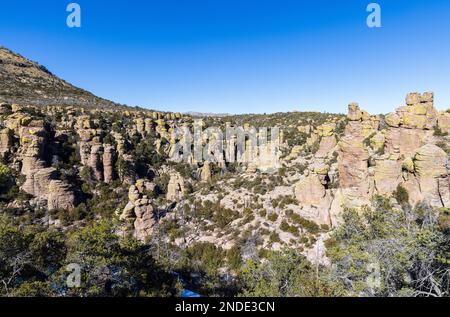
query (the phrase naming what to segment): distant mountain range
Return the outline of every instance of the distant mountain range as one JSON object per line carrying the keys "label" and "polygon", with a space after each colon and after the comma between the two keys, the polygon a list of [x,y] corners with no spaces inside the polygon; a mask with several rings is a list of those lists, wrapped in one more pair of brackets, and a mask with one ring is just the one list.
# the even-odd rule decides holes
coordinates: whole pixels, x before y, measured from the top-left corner
{"label": "distant mountain range", "polygon": [[185,113],[195,118],[196,117],[200,118],[203,117],[226,117],[231,116],[234,114],[220,113],[210,113],[194,112],[193,111]]}

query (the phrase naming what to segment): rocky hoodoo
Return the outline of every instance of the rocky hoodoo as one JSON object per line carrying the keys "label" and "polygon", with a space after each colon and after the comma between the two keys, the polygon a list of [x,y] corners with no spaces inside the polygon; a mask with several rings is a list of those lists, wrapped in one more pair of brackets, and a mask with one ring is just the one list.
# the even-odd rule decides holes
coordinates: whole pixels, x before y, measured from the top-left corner
{"label": "rocky hoodoo", "polygon": [[379,116],[373,116],[362,110],[356,102],[349,105],[348,120],[344,134],[337,143],[336,149],[334,142],[329,139],[333,134],[333,126],[329,124],[322,125],[317,134],[310,142],[320,142],[319,149],[310,164],[323,164],[330,161],[330,152],[337,152],[338,187],[328,188],[334,176],[330,173],[336,166],[332,161],[330,170],[321,179],[319,174],[308,170],[293,188],[297,199],[308,217],[318,223],[322,223],[327,219],[332,226],[338,225],[343,208],[358,208],[369,204],[374,195],[391,196],[398,187],[402,186],[408,191],[411,204],[424,203],[434,207],[450,207],[450,186],[448,155],[436,143],[438,139],[434,136],[437,127],[445,134],[448,130],[447,122],[448,112],[439,113],[433,106],[433,93],[412,93],[407,96],[406,105],[387,115],[384,120]]}
{"label": "rocky hoodoo", "polygon": [[103,178],[105,183],[111,183],[114,179],[115,174],[114,170],[115,158],[115,147],[109,144],[105,144],[104,149],[102,160],[103,162],[103,171],[104,173]]}
{"label": "rocky hoodoo", "polygon": [[199,172],[200,176],[200,180],[203,182],[210,182],[211,180],[212,175],[211,168],[211,164],[209,161],[205,161],[205,162],[202,168],[200,168]]}
{"label": "rocky hoodoo", "polygon": [[57,180],[51,180],[48,186],[48,210],[69,210],[75,207],[76,199],[74,194],[69,185],[61,181]]}
{"label": "rocky hoodoo", "polygon": [[172,173],[168,184],[166,199],[169,201],[180,201],[184,196],[186,192],[185,186],[185,182],[183,178],[180,174],[176,173]]}
{"label": "rocky hoodoo", "polygon": [[3,128],[5,129],[0,130],[0,157],[2,157],[7,153],[8,153],[10,148],[13,144],[12,135],[13,137],[13,131],[8,128]]}
{"label": "rocky hoodoo", "polygon": [[48,143],[48,138],[51,133],[50,127],[42,120],[32,119],[26,114],[22,112],[22,108],[12,105],[12,114],[5,119],[3,123],[8,127],[8,133],[7,142],[2,142],[5,147],[5,152],[10,152],[14,136],[19,140],[19,146],[17,152],[17,158],[21,165],[20,173],[25,176],[25,181],[21,188],[25,192],[36,197],[37,202],[47,201],[47,207],[49,210],[61,208],[66,209],[74,208],[75,202],[74,193],[70,190],[68,185],[58,180],[58,172],[54,167],[50,167],[47,161],[46,150]]}
{"label": "rocky hoodoo", "polygon": [[154,209],[152,205],[153,200],[148,196],[151,195],[152,197],[156,186],[150,182],[142,180],[138,180],[135,185],[130,186],[128,197],[129,201],[120,216],[120,220],[133,225],[132,226],[133,236],[139,240],[144,241],[151,235],[155,224]]}
{"label": "rocky hoodoo", "polygon": [[324,158],[333,153],[333,149],[336,147],[337,143],[335,135],[336,123],[327,123],[322,125],[317,128],[317,132],[320,139],[319,150],[314,154],[318,158]]}

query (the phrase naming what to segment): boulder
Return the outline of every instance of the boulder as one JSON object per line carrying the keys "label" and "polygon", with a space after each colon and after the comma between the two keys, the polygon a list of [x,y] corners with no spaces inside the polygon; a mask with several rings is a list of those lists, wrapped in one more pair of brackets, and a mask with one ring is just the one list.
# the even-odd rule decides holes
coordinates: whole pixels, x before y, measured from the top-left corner
{"label": "boulder", "polygon": [[296,198],[301,206],[304,205],[306,206],[311,205],[319,205],[326,194],[325,187],[324,187],[316,174],[311,174],[308,176],[303,178],[294,185],[294,193]]}
{"label": "boulder", "polygon": [[359,121],[361,120],[363,115],[358,103],[350,103],[348,107],[348,113],[347,118],[351,121]]}
{"label": "boulder", "polygon": [[415,171],[418,176],[422,178],[436,178],[441,177],[447,175],[447,171],[448,157],[446,153],[442,149],[435,145],[431,144],[426,144],[418,150],[414,158]]}

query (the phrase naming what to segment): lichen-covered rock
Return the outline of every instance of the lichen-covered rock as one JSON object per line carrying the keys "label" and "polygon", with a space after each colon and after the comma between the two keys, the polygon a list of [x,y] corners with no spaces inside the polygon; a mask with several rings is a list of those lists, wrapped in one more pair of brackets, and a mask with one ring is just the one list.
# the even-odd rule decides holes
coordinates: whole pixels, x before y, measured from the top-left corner
{"label": "lichen-covered rock", "polygon": [[433,107],[434,98],[432,93],[424,93],[422,96],[418,93],[407,94],[406,101],[407,106],[398,108],[395,113],[388,114],[386,117],[386,123],[392,127],[401,127],[409,129],[418,129],[431,130],[436,126],[438,117],[438,111]]}
{"label": "lichen-covered rock", "polygon": [[412,158],[410,156],[403,161],[402,168],[410,173],[414,173],[415,168],[414,166],[414,162]]}
{"label": "lichen-covered rock", "polygon": [[384,133],[380,131],[381,132],[377,132],[370,140],[370,145],[374,151],[379,152],[383,150],[385,145],[385,138]]}
{"label": "lichen-covered rock", "polygon": [[385,116],[385,120],[387,124],[391,127],[399,127],[402,121],[401,122],[401,118],[397,113],[393,112],[394,113],[390,113]]}
{"label": "lichen-covered rock", "polygon": [[334,132],[336,128],[336,124],[331,122],[332,123],[327,123],[323,124],[318,127],[317,128],[317,132],[319,136],[324,137],[329,137],[334,135]]}
{"label": "lichen-covered rock", "polygon": [[418,176],[423,178],[426,177],[436,178],[441,177],[447,175],[447,171],[446,166],[448,163],[448,157],[446,153],[440,148],[435,145],[431,144],[427,144],[418,150],[414,158],[415,171]]}
{"label": "lichen-covered rock", "polygon": [[386,140],[385,147],[385,152],[391,154],[398,154],[403,155],[406,157],[410,157],[414,155],[417,150],[426,143],[427,137],[427,131],[419,129],[392,128],[391,128],[388,128],[385,135]]}
{"label": "lichen-covered rock", "polygon": [[450,113],[446,111],[447,112],[441,112],[438,117],[438,126],[439,128],[442,132],[450,134]]}
{"label": "lichen-covered rock", "polygon": [[390,195],[395,191],[402,180],[402,163],[401,161],[383,158],[376,160],[375,173],[374,177],[376,189],[378,194],[385,195]]}
{"label": "lichen-covered rock", "polygon": [[363,114],[360,108],[358,103],[350,103],[348,107],[348,114],[347,116],[350,121],[360,121],[362,118]]}

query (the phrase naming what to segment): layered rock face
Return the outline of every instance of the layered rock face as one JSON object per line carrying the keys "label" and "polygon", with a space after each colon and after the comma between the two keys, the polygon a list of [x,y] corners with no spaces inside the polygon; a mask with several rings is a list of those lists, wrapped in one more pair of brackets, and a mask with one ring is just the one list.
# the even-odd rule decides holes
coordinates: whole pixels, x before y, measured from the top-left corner
{"label": "layered rock face", "polygon": [[51,180],[48,186],[48,210],[54,210],[58,209],[63,210],[69,210],[74,207],[76,202],[76,198],[74,194],[69,185],[61,181],[57,180]]}
{"label": "layered rock face", "polygon": [[[391,196],[398,187],[402,186],[408,191],[411,204],[425,203],[435,207],[450,207],[449,155],[436,145],[439,140],[435,135],[438,128],[443,133],[448,133],[448,112],[439,113],[433,106],[433,93],[412,93],[407,96],[406,105],[383,117],[371,116],[354,103],[349,105],[348,120],[344,134],[337,144],[337,165],[339,187],[327,189],[327,182],[321,182],[316,174],[307,173],[294,187],[297,199],[305,211],[314,206],[320,210],[311,213],[311,219],[319,223],[327,222],[333,226],[338,225],[343,208],[358,208],[369,204],[374,195]],[[315,156],[315,161],[328,164],[332,170],[336,164],[323,158],[329,157],[327,150],[334,150],[334,142],[325,139],[333,134],[332,128],[321,128],[319,136],[313,142],[320,142],[319,149]]]}
{"label": "layered rock face", "polygon": [[5,129],[0,130],[0,157],[3,157],[7,152],[8,154],[9,150],[13,144],[12,135],[13,137],[13,131],[8,128],[3,128]]}
{"label": "layered rock face", "polygon": [[23,111],[22,107],[16,105],[12,105],[10,114],[4,118],[3,124],[7,127],[0,132],[0,154],[3,155],[11,151],[14,144],[14,138],[18,139],[18,146],[16,156],[17,161],[21,167],[19,172],[25,176],[25,182],[20,188],[25,192],[36,197],[37,200],[47,202],[47,207],[49,210],[58,209],[69,209],[75,207],[75,196],[69,185],[58,180],[58,171],[54,168],[49,166],[49,164],[46,160],[46,150],[48,143],[48,139],[52,132],[49,126],[42,120],[33,118]]}
{"label": "layered rock face", "polygon": [[[234,239],[231,234],[234,229],[236,234],[264,226],[278,234],[285,244],[300,243],[295,229],[299,229],[298,234],[304,234],[302,217],[326,228],[339,226],[344,208],[360,209],[370,204],[375,194],[390,197],[401,186],[408,191],[410,205],[425,203],[435,207],[450,207],[450,195],[447,151],[449,147],[450,113],[435,111],[432,93],[419,94],[408,94],[405,106],[386,116],[374,116],[364,111],[355,102],[349,105],[348,116],[297,113],[295,118],[260,116],[258,126],[268,123],[286,128],[287,143],[281,132],[273,152],[272,136],[264,142],[238,150],[236,136],[221,144],[220,134],[203,135],[195,141],[205,145],[209,140],[211,160],[226,157],[227,162],[196,161],[191,153],[187,159],[177,145],[184,140],[173,135],[178,127],[192,128],[195,122],[189,117],[180,119],[182,115],[128,109],[101,111],[53,107],[42,109],[0,104],[0,156],[13,172],[24,176],[24,183],[18,182],[22,190],[34,196],[29,202],[40,208],[46,204],[48,209],[68,210],[83,202],[89,208],[89,202],[95,202],[111,211],[119,209],[120,217],[127,225],[135,237],[145,242],[153,232],[156,224],[154,199],[170,220],[176,221],[190,232],[196,231],[177,218],[184,209],[219,205],[231,210],[232,220],[215,216],[208,220],[199,237],[205,241],[220,241],[225,244]],[[238,117],[233,124],[217,118],[205,118],[202,127],[228,127],[244,125],[244,131],[252,130],[247,116]],[[170,177],[164,198],[148,179],[160,184],[166,184],[166,177]],[[213,221],[223,221],[226,231],[210,230]],[[128,188],[128,200],[125,209],[121,203]],[[243,157],[250,162],[227,164]],[[281,229],[282,221],[289,222],[289,231]],[[274,242],[267,238],[264,247]],[[190,168],[198,173],[190,173],[184,168]],[[279,218],[268,216],[278,212]],[[252,217],[248,217],[249,210],[254,210]]]}
{"label": "layered rock face", "polygon": [[144,241],[152,234],[153,228],[156,222],[153,211],[154,211],[152,204],[153,200],[147,196],[149,194],[153,194],[156,186],[152,183],[142,180],[138,180],[135,185],[130,186],[128,195],[129,201],[120,216],[120,219],[132,225],[133,236],[142,241]]}
{"label": "layered rock face", "polygon": [[329,124],[325,124],[318,127],[318,136],[320,137],[320,141],[319,148],[315,155],[317,158],[324,158],[331,154],[332,153],[334,148],[336,147],[337,143],[334,131],[335,131],[336,127],[336,123],[327,123]]}
{"label": "layered rock face", "polygon": [[414,169],[418,185],[418,188],[411,188],[411,184],[409,186],[412,191],[418,192],[418,195],[409,198],[415,203],[424,200],[435,206],[439,206],[446,207],[450,206],[450,180],[449,176],[450,172],[448,162],[448,155],[440,148],[432,144],[426,144],[417,151],[414,157]]}

